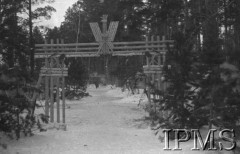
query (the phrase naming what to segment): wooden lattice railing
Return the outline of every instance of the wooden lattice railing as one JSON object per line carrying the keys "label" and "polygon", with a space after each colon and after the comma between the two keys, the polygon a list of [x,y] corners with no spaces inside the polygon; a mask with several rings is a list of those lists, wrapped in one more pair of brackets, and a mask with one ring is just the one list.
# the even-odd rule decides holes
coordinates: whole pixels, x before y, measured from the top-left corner
{"label": "wooden lattice railing", "polygon": [[[100,55],[99,52],[100,48],[99,43],[76,43],[64,44],[62,39],[61,43],[58,42],[57,44],[53,44],[53,40],[52,39],[50,44],[44,43],[46,44],[36,44],[35,47],[35,58],[42,58],[47,57],[53,54],[53,53],[64,54],[68,57],[95,57]],[[138,55],[142,55],[146,52],[153,52],[152,54],[154,54],[154,52],[158,53],[162,53],[162,54],[166,53],[168,45],[170,47],[174,46],[173,45],[173,41],[171,40],[165,40],[165,36],[160,41],[160,37],[156,37],[155,41],[153,36],[152,38],[151,36],[151,40],[147,39],[145,41],[125,42],[112,42],[113,46],[111,52],[112,56],[127,56]]]}

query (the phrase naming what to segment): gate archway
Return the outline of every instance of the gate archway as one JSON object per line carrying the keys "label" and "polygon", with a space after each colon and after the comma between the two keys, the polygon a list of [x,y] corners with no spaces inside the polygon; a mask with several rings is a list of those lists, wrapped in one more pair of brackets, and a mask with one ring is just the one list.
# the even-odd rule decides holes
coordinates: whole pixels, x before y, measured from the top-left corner
{"label": "gate archway", "polygon": [[[143,66],[144,73],[147,75],[147,83],[153,85],[155,89],[164,90],[166,87],[166,83],[164,83],[162,74],[163,66],[165,62],[166,53],[169,47],[173,47],[173,40],[166,40],[164,36],[161,38],[157,36],[146,37],[146,39],[142,41],[122,42],[114,42],[114,38],[118,27],[118,22],[111,22],[107,29],[107,16],[104,16],[102,21],[103,27],[102,32],[97,23],[89,23],[96,41],[92,43],[73,43],[65,44],[62,39],[61,41],[57,40],[55,45],[52,39],[50,43],[46,42],[43,44],[35,44],[35,59],[45,59],[45,67],[43,67],[41,74],[46,74],[41,76],[50,77],[50,88],[52,93],[53,78],[55,73],[56,79],[60,78],[64,78],[67,74],[67,68],[64,67],[63,63],[61,64],[61,68],[55,68],[50,65],[48,61],[50,60],[60,61],[60,55],[64,55],[66,57],[99,57],[102,55],[109,57],[105,55],[118,56],[129,56],[140,55],[146,57],[146,65]],[[54,122],[54,114],[52,109],[54,102],[52,98],[53,94],[50,94],[51,100],[46,102],[45,107],[51,106],[50,115],[51,122]],[[108,66],[108,58],[105,62],[106,72],[107,77],[109,73]],[[64,107],[63,116],[63,123],[65,123],[65,109]],[[45,85],[49,85],[49,79],[45,79]],[[59,115],[57,115],[57,123],[59,120]],[[64,89],[65,83],[61,83]],[[46,115],[49,115],[48,111],[46,111]],[[65,100],[62,101],[64,104]],[[47,92],[45,92],[47,97]]]}

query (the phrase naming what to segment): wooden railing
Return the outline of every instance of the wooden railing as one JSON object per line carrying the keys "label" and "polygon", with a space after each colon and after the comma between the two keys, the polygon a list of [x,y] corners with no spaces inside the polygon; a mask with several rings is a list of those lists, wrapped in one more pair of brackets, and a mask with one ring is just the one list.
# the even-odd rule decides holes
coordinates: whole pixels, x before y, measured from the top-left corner
{"label": "wooden railing", "polygon": [[[99,49],[99,44],[97,43],[78,43],[64,44],[62,40],[60,44],[57,40],[57,44],[53,44],[53,40],[52,39],[50,44],[44,43],[46,44],[36,44],[35,47],[35,58],[42,58],[47,57],[55,53],[60,54],[64,54],[68,57],[95,57],[100,55],[98,53]],[[124,42],[113,42],[113,46],[112,53],[113,56],[124,56],[141,55],[147,52],[165,53],[167,50],[167,46],[172,47],[173,45],[173,41],[171,40],[165,40],[164,36],[162,40],[161,41],[159,37],[158,36],[156,41],[152,38],[150,42],[147,38],[146,41]]]}

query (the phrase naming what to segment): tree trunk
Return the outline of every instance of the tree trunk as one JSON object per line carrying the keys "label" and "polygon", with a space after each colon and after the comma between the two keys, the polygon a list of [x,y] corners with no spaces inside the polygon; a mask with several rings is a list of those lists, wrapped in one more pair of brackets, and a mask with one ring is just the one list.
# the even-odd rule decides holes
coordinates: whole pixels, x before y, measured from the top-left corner
{"label": "tree trunk", "polygon": [[29,44],[30,60],[31,74],[33,77],[34,71],[34,53],[33,40],[33,36],[32,31],[33,27],[32,20],[32,0],[29,0]]}

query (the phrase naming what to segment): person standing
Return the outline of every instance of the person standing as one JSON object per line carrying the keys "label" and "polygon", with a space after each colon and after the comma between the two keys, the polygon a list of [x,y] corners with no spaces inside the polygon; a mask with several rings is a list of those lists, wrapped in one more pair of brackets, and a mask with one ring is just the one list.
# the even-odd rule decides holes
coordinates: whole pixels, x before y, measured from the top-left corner
{"label": "person standing", "polygon": [[55,85],[53,91],[54,102],[56,102],[57,92],[57,87]]}

